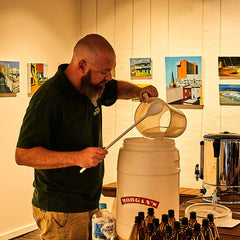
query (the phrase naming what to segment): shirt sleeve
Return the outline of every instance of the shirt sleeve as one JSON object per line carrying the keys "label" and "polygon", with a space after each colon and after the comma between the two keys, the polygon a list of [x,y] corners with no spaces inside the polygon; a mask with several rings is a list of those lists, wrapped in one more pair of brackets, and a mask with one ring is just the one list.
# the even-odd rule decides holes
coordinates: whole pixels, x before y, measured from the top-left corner
{"label": "shirt sleeve", "polygon": [[116,102],[117,98],[117,80],[112,79],[112,80],[108,82],[105,86],[105,88],[101,98],[102,102],[102,105],[106,106],[110,106],[114,104]]}
{"label": "shirt sleeve", "polygon": [[30,148],[38,146],[44,147],[49,149],[51,146],[52,139],[54,136],[55,129],[57,124],[56,113],[56,109],[50,104],[44,104],[44,103],[33,105],[33,103],[30,103],[23,120],[23,123],[21,127],[19,136],[17,144],[17,147],[24,148]]}

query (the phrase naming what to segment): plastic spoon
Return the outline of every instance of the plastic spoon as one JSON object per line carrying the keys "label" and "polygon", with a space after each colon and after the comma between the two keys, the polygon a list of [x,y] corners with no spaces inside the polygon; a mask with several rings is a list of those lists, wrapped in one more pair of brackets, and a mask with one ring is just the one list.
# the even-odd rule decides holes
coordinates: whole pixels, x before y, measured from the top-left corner
{"label": "plastic spoon", "polygon": [[[150,116],[153,116],[158,114],[162,111],[163,107],[161,103],[162,102],[153,102],[149,107],[145,115],[139,120],[132,125],[120,135],[113,141],[108,145],[104,148],[107,150],[108,149],[114,144],[121,138],[126,134],[138,124],[144,120],[146,118]],[[80,173],[83,173],[86,169],[87,168],[82,168],[80,171]]]}

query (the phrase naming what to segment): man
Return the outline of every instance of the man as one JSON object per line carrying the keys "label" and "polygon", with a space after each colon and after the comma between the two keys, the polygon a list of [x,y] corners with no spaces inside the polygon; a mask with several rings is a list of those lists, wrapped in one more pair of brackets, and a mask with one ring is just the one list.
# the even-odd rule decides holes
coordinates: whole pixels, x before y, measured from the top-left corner
{"label": "man", "polygon": [[[146,91],[149,96],[158,96],[157,90],[152,86],[141,88],[133,84],[123,81],[112,80],[111,71],[115,66],[116,62],[114,50],[107,40],[98,34],[90,34],[81,39],[74,48],[73,57],[69,65],[65,64],[59,66],[57,73],[39,88],[32,98],[23,121],[16,149],[16,162],[21,165],[33,167],[35,173],[33,201],[33,214],[41,233],[41,239],[53,239],[82,240],[91,239],[91,217],[97,210],[101,193],[104,170],[104,165],[103,161],[108,151],[102,147],[102,105],[109,106],[115,103],[116,99],[129,99],[139,97],[143,101],[143,95]],[[84,173],[79,173],[80,168],[88,168]]]}

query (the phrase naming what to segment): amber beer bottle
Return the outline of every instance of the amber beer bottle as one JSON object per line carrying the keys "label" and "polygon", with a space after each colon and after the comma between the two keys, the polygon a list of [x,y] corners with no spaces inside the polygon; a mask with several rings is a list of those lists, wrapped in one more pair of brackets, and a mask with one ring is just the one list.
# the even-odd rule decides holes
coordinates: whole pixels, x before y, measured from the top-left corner
{"label": "amber beer bottle", "polygon": [[186,237],[186,233],[188,229],[190,229],[189,225],[188,224],[188,218],[187,217],[183,217],[181,221],[182,225],[181,224],[182,236],[184,240]]}
{"label": "amber beer bottle", "polygon": [[129,240],[144,240],[144,230],[141,224],[141,218],[138,216],[135,217],[135,222],[132,228],[129,238]]}
{"label": "amber beer bottle", "polygon": [[146,231],[146,226],[145,217],[145,213],[141,211],[137,213],[139,214],[138,215],[141,219],[141,224],[144,230],[144,234]]}
{"label": "amber beer bottle", "polygon": [[165,233],[163,239],[164,240],[173,240],[172,231],[172,227],[169,225],[167,225],[165,229]]}
{"label": "amber beer bottle", "polygon": [[186,231],[186,236],[185,240],[194,240],[193,233],[192,234],[192,229],[190,228],[189,227]]}
{"label": "amber beer bottle", "polygon": [[148,208],[147,217],[146,215],[145,222],[147,227],[148,223],[153,223],[153,219],[155,218],[154,213],[154,208]]}
{"label": "amber beer bottle", "polygon": [[195,223],[197,223],[196,216],[196,212],[192,211],[193,212],[190,212],[189,226],[193,231]]}
{"label": "amber beer bottle", "polygon": [[154,231],[154,240],[161,240],[161,233],[159,221],[159,218],[155,218],[153,219]]}
{"label": "amber beer bottle", "polygon": [[194,230],[193,235],[195,240],[205,240],[205,239],[202,232],[201,231],[201,225],[198,223],[197,222],[194,226]]}
{"label": "amber beer bottle", "polygon": [[218,231],[216,226],[214,222],[214,218],[213,214],[208,214],[207,217],[209,221],[209,226],[212,231],[212,232],[214,239],[215,240],[220,240],[219,232]]}
{"label": "amber beer bottle", "polygon": [[173,235],[173,239],[176,240],[183,240],[182,236],[181,225],[179,221],[176,221],[174,224]]}
{"label": "amber beer bottle", "polygon": [[153,223],[148,223],[147,227],[147,231],[146,231],[144,240],[154,240],[154,231],[153,233],[154,229]]}
{"label": "amber beer bottle", "polygon": [[168,212],[168,222],[172,229],[173,231],[174,227],[174,224],[176,220],[175,218],[175,214],[173,209],[169,209]]}
{"label": "amber beer bottle", "polygon": [[160,225],[161,237],[162,240],[166,232],[166,227],[169,226],[168,221],[168,215],[166,214],[162,214],[162,217]]}
{"label": "amber beer bottle", "polygon": [[202,221],[202,225],[201,232],[203,233],[205,240],[214,240],[214,238],[211,230],[209,226],[209,220],[207,219],[203,219]]}

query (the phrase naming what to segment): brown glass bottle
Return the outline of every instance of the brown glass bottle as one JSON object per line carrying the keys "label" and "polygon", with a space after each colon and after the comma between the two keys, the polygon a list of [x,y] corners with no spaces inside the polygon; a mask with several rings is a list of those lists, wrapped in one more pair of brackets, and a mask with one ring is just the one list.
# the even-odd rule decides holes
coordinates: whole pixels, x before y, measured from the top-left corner
{"label": "brown glass bottle", "polygon": [[167,225],[165,229],[165,234],[164,232],[163,240],[173,240],[172,231],[172,229],[170,225]]}
{"label": "brown glass bottle", "polygon": [[205,240],[202,232],[201,231],[201,225],[198,223],[197,222],[194,226],[194,228],[193,235],[195,240]]}
{"label": "brown glass bottle", "polygon": [[214,218],[213,214],[208,214],[207,217],[209,221],[209,226],[212,231],[212,232],[214,239],[215,240],[220,240],[220,238],[218,230],[214,222]]}
{"label": "brown glass bottle", "polygon": [[154,231],[154,240],[161,240],[161,233],[160,229],[159,218],[155,218],[153,219]]}
{"label": "brown glass bottle", "polygon": [[148,223],[147,227],[147,231],[146,231],[144,240],[154,240],[154,232],[153,234],[154,228],[153,223]]}
{"label": "brown glass bottle", "polygon": [[182,236],[181,225],[179,221],[175,221],[174,225],[173,234],[173,239],[176,240],[183,240]]}
{"label": "brown glass bottle", "polygon": [[145,213],[141,211],[137,213],[139,214],[138,215],[141,219],[141,224],[144,230],[144,234],[146,232],[146,228],[147,228],[145,220]]}
{"label": "brown glass bottle", "polygon": [[168,222],[172,229],[173,231],[174,227],[174,224],[176,220],[175,218],[175,214],[173,209],[169,209],[168,212]]}
{"label": "brown glass bottle", "polygon": [[207,219],[203,219],[202,221],[202,225],[201,232],[203,233],[205,240],[214,240],[212,232],[209,226],[209,220]]}
{"label": "brown glass bottle", "polygon": [[166,232],[166,227],[169,226],[168,221],[168,215],[166,214],[162,214],[162,217],[160,225],[161,238],[162,240]]}
{"label": "brown glass bottle", "polygon": [[138,216],[135,217],[135,222],[132,228],[129,238],[129,240],[144,240],[144,231],[141,224],[141,218]]}
{"label": "brown glass bottle", "polygon": [[192,229],[190,228],[189,227],[186,231],[186,236],[185,240],[194,240],[193,233],[192,234]]}
{"label": "brown glass bottle", "polygon": [[148,208],[148,210],[146,218],[145,219],[146,225],[147,227],[148,223],[153,223],[153,219],[155,218],[154,213],[154,208]]}
{"label": "brown glass bottle", "polygon": [[190,229],[189,225],[188,224],[188,218],[187,217],[183,217],[181,221],[182,225],[181,223],[182,237],[184,240],[186,237],[186,233],[188,229]]}
{"label": "brown glass bottle", "polygon": [[189,226],[193,231],[195,223],[197,223],[196,214],[197,213],[193,211],[191,212],[190,213]]}

